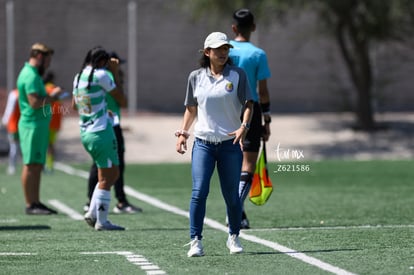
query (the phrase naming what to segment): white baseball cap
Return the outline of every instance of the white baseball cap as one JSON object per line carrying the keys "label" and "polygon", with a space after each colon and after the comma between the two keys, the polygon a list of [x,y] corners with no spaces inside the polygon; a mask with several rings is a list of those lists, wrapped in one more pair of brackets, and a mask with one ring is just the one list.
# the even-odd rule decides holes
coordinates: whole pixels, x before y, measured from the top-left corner
{"label": "white baseball cap", "polygon": [[233,47],[229,42],[227,38],[226,34],[225,34],[221,32],[214,32],[210,34],[209,34],[205,40],[204,45],[204,49],[211,48],[218,48],[224,45],[228,45],[230,48],[234,48]]}

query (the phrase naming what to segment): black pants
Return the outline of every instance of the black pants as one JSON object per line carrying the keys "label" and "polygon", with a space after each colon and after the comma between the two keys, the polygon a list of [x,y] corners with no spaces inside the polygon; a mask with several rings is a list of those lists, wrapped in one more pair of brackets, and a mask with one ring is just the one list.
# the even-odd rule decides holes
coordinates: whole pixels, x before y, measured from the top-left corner
{"label": "black pants", "polygon": [[[124,191],[124,177],[125,163],[124,154],[125,150],[123,133],[120,125],[118,125],[113,127],[117,142],[118,153],[119,163],[119,177],[115,183],[114,186],[115,195],[118,201],[118,202],[122,203],[127,202],[126,195]],[[87,194],[90,202],[96,185],[98,181],[98,169],[95,163],[93,163],[90,170],[88,181],[88,190]]]}
{"label": "black pants", "polygon": [[[249,131],[248,131],[243,144],[243,152],[254,152],[258,153],[260,148],[261,143],[261,139],[263,135],[264,131],[264,128],[262,124],[262,113],[260,104],[258,102],[254,102],[254,107]],[[241,121],[243,120],[243,116],[241,116]]]}

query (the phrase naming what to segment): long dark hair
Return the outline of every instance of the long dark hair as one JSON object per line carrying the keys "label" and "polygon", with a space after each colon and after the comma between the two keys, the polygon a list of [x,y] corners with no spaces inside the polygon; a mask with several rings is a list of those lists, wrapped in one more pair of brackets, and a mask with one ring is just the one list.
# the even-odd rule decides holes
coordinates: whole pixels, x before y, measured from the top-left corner
{"label": "long dark hair", "polygon": [[[201,56],[199,60],[199,63],[200,67],[205,68],[210,67],[210,58],[204,54],[204,50],[201,50]],[[228,57],[228,59],[225,65],[233,65],[233,63],[230,57]]]}
{"label": "long dark hair", "polygon": [[79,82],[82,73],[84,69],[87,65],[91,65],[92,69],[88,77],[88,83],[87,88],[89,91],[90,87],[90,83],[92,82],[94,70],[97,68],[99,62],[103,60],[109,60],[109,55],[103,47],[99,46],[97,46],[88,51],[85,58],[80,71],[78,75],[76,87],[77,90]]}

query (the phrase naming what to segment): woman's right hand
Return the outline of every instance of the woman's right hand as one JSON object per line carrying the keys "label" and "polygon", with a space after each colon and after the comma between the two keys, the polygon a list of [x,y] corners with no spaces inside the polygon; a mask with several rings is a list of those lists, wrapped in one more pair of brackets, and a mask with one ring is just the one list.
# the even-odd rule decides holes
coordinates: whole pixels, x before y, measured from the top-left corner
{"label": "woman's right hand", "polygon": [[181,154],[184,154],[186,152],[187,148],[187,138],[182,135],[180,135],[177,139],[176,147],[176,151]]}
{"label": "woman's right hand", "polygon": [[115,58],[110,58],[110,59],[107,64],[107,69],[113,73],[113,74],[118,73],[119,67],[119,60]]}

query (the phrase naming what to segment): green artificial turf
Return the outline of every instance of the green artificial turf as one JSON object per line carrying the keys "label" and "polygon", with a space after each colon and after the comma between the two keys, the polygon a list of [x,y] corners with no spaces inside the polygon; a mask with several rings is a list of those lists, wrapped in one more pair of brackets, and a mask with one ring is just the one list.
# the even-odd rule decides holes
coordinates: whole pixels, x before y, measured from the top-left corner
{"label": "green artificial turf", "polygon": [[[200,258],[187,258],[185,244],[189,242],[187,217],[161,209],[158,205],[139,200],[132,195],[128,195],[130,202],[144,208],[144,213],[129,215],[109,214],[110,220],[127,228],[125,232],[96,232],[83,221],[73,219],[61,211],[57,216],[29,216],[24,214],[24,200],[19,175],[10,176],[0,172],[0,197],[2,204],[0,212],[0,274],[157,274],[145,269],[145,265],[158,267],[157,272],[168,274],[331,274],[315,264],[307,263],[291,255],[305,255],[354,274],[414,274],[414,191],[412,161],[321,161],[301,164],[309,166],[309,171],[289,171],[274,173],[280,163],[269,163],[268,168],[274,187],[273,195],[264,206],[256,206],[246,200],[245,207],[252,229],[242,231],[246,234],[286,247],[295,252],[286,253],[260,243],[240,239],[246,251],[240,255],[230,255],[225,245],[227,235],[224,231],[205,225],[203,242],[206,255]],[[126,186],[183,211],[188,211],[191,188],[190,164],[128,164],[125,176]],[[86,178],[56,171],[51,175],[42,174],[41,198],[46,204],[55,199],[82,215],[82,208],[86,200]],[[216,174],[212,178],[206,217],[225,224],[225,208]],[[147,262],[141,265],[132,263],[134,257]],[[86,172],[88,165],[75,165]],[[0,171],[7,170],[3,163]]]}

